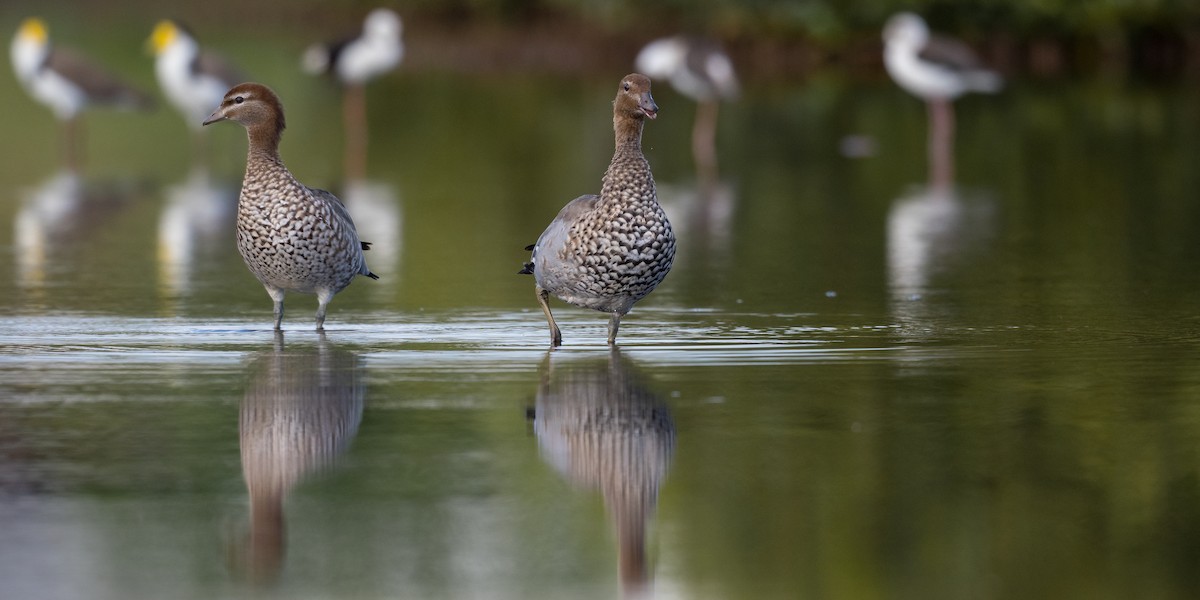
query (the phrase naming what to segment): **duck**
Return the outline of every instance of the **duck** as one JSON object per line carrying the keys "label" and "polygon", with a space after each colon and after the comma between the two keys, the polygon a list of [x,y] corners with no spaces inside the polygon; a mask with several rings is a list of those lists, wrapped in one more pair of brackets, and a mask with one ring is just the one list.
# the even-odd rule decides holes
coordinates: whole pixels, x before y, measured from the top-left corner
{"label": "duck", "polygon": [[652,292],[666,278],[674,259],[677,242],[670,223],[658,200],[653,175],[640,146],[645,119],[656,119],[659,109],[651,94],[651,80],[643,74],[633,72],[620,80],[613,104],[615,148],[611,162],[603,177],[600,195],[582,195],[564,206],[534,244],[525,248],[532,252],[531,258],[518,273],[534,275],[536,297],[549,325],[552,348],[562,345],[562,336],[548,304],[550,294],[568,303],[609,313],[608,345],[615,346],[621,318],[631,310],[634,304]]}
{"label": "duck", "polygon": [[953,101],[966,93],[995,93],[1003,87],[1003,79],[994,71],[986,67],[975,52],[960,40],[931,33],[925,21],[915,13],[903,12],[890,17],[883,30],[885,68],[893,80],[903,89],[926,102],[929,115],[930,184],[942,186],[947,185],[953,180],[953,163],[952,156],[954,124]]}
{"label": "duck", "polygon": [[368,141],[365,85],[371,80],[395,69],[403,59],[402,22],[398,13],[386,8],[376,8],[365,17],[361,31],[354,36],[329,43],[321,43],[308,46],[302,57],[302,66],[310,75],[328,74],[343,86],[343,121],[345,130],[344,175],[350,181],[362,180],[366,174],[366,157]]}
{"label": "duck", "polygon": [[732,60],[717,41],[706,37],[682,34],[654,40],[642,48],[635,59],[635,68],[654,79],[667,80],[676,91],[697,103],[692,136],[693,158],[701,178],[716,179],[716,160],[715,137],[719,102],[736,99],[740,93],[740,86]]}
{"label": "duck", "polygon": [[285,125],[284,106],[273,90],[259,83],[250,82],[236,85],[226,93],[219,106],[202,124],[207,125],[228,120],[242,125],[247,131],[249,146],[246,169],[236,211],[237,246],[249,270],[262,283],[274,304],[274,329],[280,331],[286,291],[317,295],[316,330],[323,331],[328,303],[358,275],[379,279],[367,266],[364,253],[371,245],[360,240],[351,216],[339,198],[327,191],[308,187],[299,182],[284,164],[279,154],[279,144]]}
{"label": "duck", "polygon": [[76,50],[51,44],[48,25],[41,18],[32,17],[24,20],[19,27],[11,45],[11,60],[18,80],[27,93],[38,102],[48,107],[63,125],[64,151],[67,168],[77,168],[79,163],[78,138],[81,134],[79,120],[80,114],[89,107],[105,107],[128,110],[147,110],[155,106],[150,96],[119,78]]}
{"label": "duck", "polygon": [[200,46],[194,34],[183,24],[176,20],[164,19],[157,23],[147,41],[148,48],[155,55],[155,73],[162,92],[182,115],[190,129],[195,132],[201,131],[203,121],[222,100],[227,90],[248,79],[243,73],[225,58]]}

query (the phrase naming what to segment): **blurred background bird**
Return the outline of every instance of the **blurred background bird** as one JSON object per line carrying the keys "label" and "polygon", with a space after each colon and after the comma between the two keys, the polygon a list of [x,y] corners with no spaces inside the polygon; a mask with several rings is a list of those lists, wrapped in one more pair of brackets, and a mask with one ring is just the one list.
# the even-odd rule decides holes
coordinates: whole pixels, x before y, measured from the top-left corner
{"label": "blurred background bird", "polygon": [[80,138],[82,134],[79,118],[82,111],[90,107],[107,107],[119,109],[149,109],[155,106],[150,96],[123,81],[93,61],[75,50],[52,45],[47,25],[40,18],[28,18],[22,22],[11,44],[11,58],[18,81],[30,96],[50,109],[63,124],[63,149],[65,165],[68,169],[77,170],[81,162]]}
{"label": "blurred background bird", "polygon": [[149,49],[155,56],[155,71],[160,88],[168,100],[182,114],[195,140],[197,158],[203,160],[204,148],[202,122],[221,101],[225,93],[234,86],[248,80],[247,76],[223,57],[200,46],[196,38],[186,26],[175,20],[162,20],[155,27],[147,43]]}
{"label": "blurred background bird", "polygon": [[652,41],[640,51],[635,60],[636,70],[654,79],[665,79],[680,93],[697,103],[692,136],[692,147],[698,178],[703,182],[715,182],[717,178],[717,162],[715,138],[719,102],[737,98],[740,87],[732,61],[717,41],[708,38],[688,35],[677,35]]}
{"label": "blurred background bird", "polygon": [[352,182],[365,178],[367,139],[365,85],[371,80],[396,68],[403,58],[404,50],[401,38],[402,24],[400,17],[391,9],[377,8],[369,13],[364,21],[362,30],[353,36],[329,43],[311,45],[303,54],[302,63],[304,70],[311,74],[329,74],[343,86],[343,117],[345,130],[344,177]]}
{"label": "blurred background bird", "polygon": [[953,100],[968,92],[994,93],[1004,85],[1001,76],[986,68],[972,49],[960,40],[932,34],[924,20],[916,14],[905,12],[892,16],[883,29],[885,67],[892,79],[905,90],[926,102],[929,115],[929,183],[933,186],[948,186],[953,180],[953,148],[954,125]]}

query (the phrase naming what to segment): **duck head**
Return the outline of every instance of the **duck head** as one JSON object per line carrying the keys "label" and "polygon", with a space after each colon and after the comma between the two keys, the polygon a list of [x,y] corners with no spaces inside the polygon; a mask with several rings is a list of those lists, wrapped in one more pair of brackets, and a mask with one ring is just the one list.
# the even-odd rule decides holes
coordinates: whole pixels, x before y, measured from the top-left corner
{"label": "duck head", "polygon": [[282,104],[277,95],[266,86],[256,83],[242,83],[229,90],[224,97],[220,105],[201,125],[206,125],[225,120],[234,121],[250,129],[273,123],[281,131],[285,125]]}
{"label": "duck head", "polygon": [[640,120],[644,118],[656,119],[658,108],[651,94],[651,80],[646,76],[635,72],[624,77],[619,85],[617,95],[614,101],[614,110],[615,114]]}
{"label": "duck head", "polygon": [[202,124],[206,126],[220,121],[229,120],[240,124],[247,129],[250,143],[251,153],[262,153],[271,154],[277,152],[285,121],[282,104],[277,95],[266,86],[256,83],[242,83],[229,90],[224,97],[220,105]]}

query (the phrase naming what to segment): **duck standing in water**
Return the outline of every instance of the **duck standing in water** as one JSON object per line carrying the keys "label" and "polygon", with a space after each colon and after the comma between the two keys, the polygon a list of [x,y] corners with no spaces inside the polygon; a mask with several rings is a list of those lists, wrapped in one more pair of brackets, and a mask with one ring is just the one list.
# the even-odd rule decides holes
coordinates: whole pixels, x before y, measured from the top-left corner
{"label": "duck standing in water", "polygon": [[608,343],[615,346],[620,320],[636,302],[648,295],[666,276],[672,265],[677,243],[670,224],[658,201],[652,173],[640,146],[644,119],[657,117],[658,108],[651,95],[651,82],[646,76],[634,73],[621,79],[613,106],[615,153],[604,176],[600,195],[580,196],[565,206],[531,247],[532,258],[519,273],[535,275],[537,298],[549,324],[552,348],[562,344],[562,336],[548,305],[549,294],[575,305],[610,313]]}
{"label": "duck standing in water", "polygon": [[229,90],[218,108],[203,124],[208,125],[225,119],[237,122],[246,128],[249,140],[247,166],[237,210],[237,242],[239,251],[249,269],[264,286],[274,303],[275,330],[281,329],[284,296],[287,291],[316,294],[319,302],[316,317],[316,330],[322,330],[329,301],[358,275],[379,279],[367,266],[363,252],[370,245],[359,240],[353,221],[341,201],[329,192],[308,187],[297,181],[280,159],[278,148],[285,122],[282,103],[270,89],[258,83],[243,83]]}

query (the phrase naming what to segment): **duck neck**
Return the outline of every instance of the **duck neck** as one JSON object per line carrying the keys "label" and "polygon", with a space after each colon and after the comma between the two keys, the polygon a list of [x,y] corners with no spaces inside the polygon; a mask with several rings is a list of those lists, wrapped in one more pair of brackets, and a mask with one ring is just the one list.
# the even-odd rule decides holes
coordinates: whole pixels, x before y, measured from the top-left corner
{"label": "duck neck", "polygon": [[641,142],[643,126],[644,124],[642,119],[619,115],[614,115],[615,146],[618,152],[632,150],[641,153]]}
{"label": "duck neck", "polygon": [[248,163],[264,163],[281,164],[279,156],[279,147],[282,130],[274,120],[247,128],[249,142]]}
{"label": "duck neck", "polygon": [[657,202],[655,188],[649,165],[642,152],[641,146],[642,120],[633,118],[618,118],[614,118],[615,138],[615,150],[612,160],[604,177],[600,196],[602,201],[611,201],[625,203]]}

